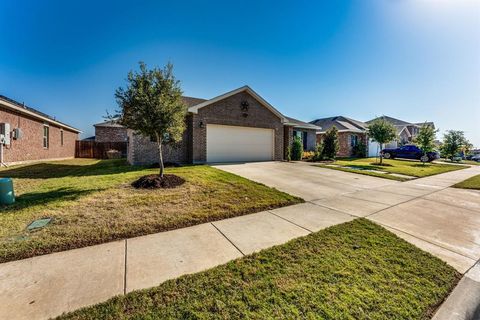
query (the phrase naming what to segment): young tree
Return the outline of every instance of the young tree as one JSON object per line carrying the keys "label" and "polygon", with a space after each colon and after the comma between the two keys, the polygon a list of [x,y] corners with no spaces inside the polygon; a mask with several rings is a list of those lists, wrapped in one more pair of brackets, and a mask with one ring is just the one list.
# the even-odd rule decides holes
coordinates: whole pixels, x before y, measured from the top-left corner
{"label": "young tree", "polygon": [[[384,119],[382,118],[378,118],[372,123],[368,127],[368,136],[380,144],[380,150],[384,150],[383,149],[384,144],[388,143],[396,139],[397,135],[395,127]],[[380,165],[383,161],[383,155],[384,154],[380,153]]]}
{"label": "young tree", "polygon": [[433,151],[435,147],[434,141],[435,141],[437,130],[434,129],[433,126],[429,125],[426,123],[421,126],[421,127],[416,138],[415,137],[415,142],[425,155],[421,157],[422,164],[426,164],[424,163],[428,161],[428,158],[427,153]]}
{"label": "young tree", "polygon": [[119,123],[144,135],[149,137],[157,143],[160,168],[159,176],[163,179],[164,169],[162,150],[162,146],[168,144],[173,144],[181,141],[183,133],[185,129],[185,118],[187,108],[182,99],[182,92],[179,82],[175,77],[173,73],[173,65],[169,63],[162,69],[156,68],[148,70],[146,65],[140,61],[140,71],[130,71],[128,75],[126,88],[119,87],[116,91],[115,96],[120,109],[115,117],[118,117]]}
{"label": "young tree", "polygon": [[444,135],[443,140],[443,144],[441,148],[442,155],[446,158],[450,158],[453,162],[453,159],[464,147],[470,145],[469,141],[465,137],[463,131],[452,130],[448,130]]}
{"label": "young tree", "polygon": [[337,153],[339,149],[338,135],[338,131],[336,127],[334,125],[333,127],[326,131],[323,141],[323,157],[328,159],[333,160],[336,158]]}
{"label": "young tree", "polygon": [[300,137],[294,137],[294,138],[291,149],[291,159],[297,161],[301,160],[302,159],[303,151],[303,145],[302,141]]}
{"label": "young tree", "polygon": [[324,146],[322,140],[321,142],[316,144],[313,159],[313,161],[319,161],[323,160],[323,150]]}

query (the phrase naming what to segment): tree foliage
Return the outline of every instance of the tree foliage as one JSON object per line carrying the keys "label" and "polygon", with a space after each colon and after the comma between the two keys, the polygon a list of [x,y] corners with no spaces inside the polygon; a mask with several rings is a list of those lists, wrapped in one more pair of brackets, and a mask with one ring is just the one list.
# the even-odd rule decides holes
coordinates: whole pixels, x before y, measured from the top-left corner
{"label": "tree foliage", "polygon": [[115,96],[120,109],[115,116],[119,119],[119,123],[130,129],[149,137],[157,143],[159,153],[160,175],[163,178],[164,167],[163,162],[162,149],[162,145],[173,144],[181,141],[185,126],[186,106],[182,99],[182,92],[179,81],[175,77],[173,73],[173,65],[169,63],[162,69],[156,68],[149,70],[143,62],[140,62],[140,71],[129,71],[127,79],[127,84],[125,88],[120,87],[116,91]]}
{"label": "tree foliage", "polygon": [[295,161],[299,161],[302,159],[303,151],[303,145],[302,141],[300,137],[294,137],[291,150],[291,159]]}
{"label": "tree foliage", "polygon": [[365,158],[367,154],[367,147],[363,140],[360,140],[357,145],[355,145],[352,149],[352,156],[359,158]]}
{"label": "tree foliage", "polygon": [[313,159],[311,160],[315,161],[319,161],[323,160],[323,152],[324,146],[322,140],[321,142],[316,144]]}
{"label": "tree foliage", "polygon": [[[396,139],[397,135],[395,127],[389,122],[382,118],[378,118],[370,124],[367,131],[369,137],[380,144],[380,150],[383,150],[384,144],[388,143]],[[380,153],[380,164],[382,164],[383,159],[383,155],[384,154]]]}
{"label": "tree foliage", "polygon": [[324,137],[323,142],[323,157],[330,160],[334,160],[335,159],[339,149],[338,135],[338,131],[336,127],[334,125],[333,127],[327,130]]}
{"label": "tree foliage", "polygon": [[449,158],[453,161],[453,158],[463,149],[469,147],[470,143],[465,137],[463,131],[453,130],[448,130],[443,137],[443,143],[441,149],[442,157]]}
{"label": "tree foliage", "polygon": [[436,134],[439,130],[435,130],[433,126],[429,125],[425,122],[421,127],[414,141],[417,146],[421,149],[425,156],[421,158],[423,163],[425,163],[425,157],[427,153],[433,151],[435,147],[435,144]]}

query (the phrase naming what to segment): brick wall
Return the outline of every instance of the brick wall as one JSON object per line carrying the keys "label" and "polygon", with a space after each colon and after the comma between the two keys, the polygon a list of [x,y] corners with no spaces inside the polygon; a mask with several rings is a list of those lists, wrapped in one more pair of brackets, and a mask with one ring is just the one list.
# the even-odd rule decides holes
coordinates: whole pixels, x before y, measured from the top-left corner
{"label": "brick wall", "polygon": [[95,141],[100,142],[123,142],[127,141],[127,129],[123,127],[111,127],[99,126],[95,126]]}
{"label": "brick wall", "polygon": [[[193,162],[199,162],[201,163],[206,161],[206,132],[208,124],[215,124],[274,129],[274,148],[274,160],[282,160],[284,156],[284,129],[280,118],[262,105],[254,98],[246,92],[241,92],[237,94],[207,106],[198,110],[198,114],[193,114],[192,121],[193,140],[192,142]],[[249,105],[248,108],[247,117],[243,117],[243,113],[241,106],[242,101],[247,101]],[[200,122],[204,124],[200,128]]]}
{"label": "brick wall", "polygon": [[49,123],[49,148],[43,148],[43,133],[44,121],[39,120],[24,115],[0,106],[0,122],[4,122],[9,123],[12,131],[16,128],[21,128],[23,134],[22,138],[18,140],[12,139],[10,146],[4,146],[4,162],[9,163],[50,159],[54,159],[73,158],[75,154],[75,142],[78,138],[78,133],[63,129],[63,147],[61,144],[61,128],[53,124]]}
{"label": "brick wall", "polygon": [[[366,134],[359,133],[345,132],[339,132],[338,134],[339,150],[337,154],[337,157],[348,157],[352,156],[351,136],[353,135],[357,135],[360,143],[361,140],[366,145],[367,141],[366,140]],[[319,143],[323,140],[324,134],[318,134],[317,137],[317,142]]]}
{"label": "brick wall", "polygon": [[287,157],[287,153],[288,147],[290,147],[292,145],[293,141],[293,127],[289,126],[284,126],[284,158],[286,161]]}
{"label": "brick wall", "polygon": [[[136,133],[132,130],[128,128],[127,132],[128,138],[127,159],[129,163],[136,165],[147,165],[159,162],[158,155],[158,147],[156,142],[152,142],[150,138]],[[175,146],[163,146],[162,150],[163,162],[189,163],[188,147],[189,141],[188,130],[185,130],[182,142]]]}

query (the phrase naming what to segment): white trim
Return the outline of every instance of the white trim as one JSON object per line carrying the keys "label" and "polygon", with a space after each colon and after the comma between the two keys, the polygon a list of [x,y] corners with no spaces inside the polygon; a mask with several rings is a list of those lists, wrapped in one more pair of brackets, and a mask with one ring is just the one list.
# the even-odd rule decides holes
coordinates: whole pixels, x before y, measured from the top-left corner
{"label": "white trim", "polygon": [[77,129],[61,123],[55,120],[40,115],[36,113],[18,106],[2,99],[0,99],[0,103],[4,106],[8,108],[12,109],[20,113],[26,114],[33,117],[47,122],[72,131],[79,133],[83,132]]}
{"label": "white trim", "polygon": [[281,119],[282,123],[288,123],[287,119],[276,109],[259,95],[248,86],[247,85],[221,95],[196,105],[188,108],[188,111],[192,113],[197,114],[199,109],[234,95],[244,91],[248,93],[261,103],[265,107]]}
{"label": "white trim", "polygon": [[[368,132],[359,130],[358,131],[346,129],[342,129],[344,130],[338,130],[336,131],[340,133],[349,132],[359,134],[365,134]],[[319,135],[324,134],[327,132],[325,131],[317,131],[316,134]]]}
{"label": "white trim", "polygon": [[297,128],[301,129],[314,130],[320,130],[321,128],[321,127],[313,125],[312,126],[308,126],[299,124],[296,124],[292,122],[287,122],[289,123],[284,123],[285,126],[288,126],[293,128],[293,129]]}
{"label": "white trim", "polygon": [[[398,133],[398,136],[400,136],[403,131],[407,129],[407,126],[404,126],[402,130]],[[408,137],[410,137],[413,135],[407,130]]]}

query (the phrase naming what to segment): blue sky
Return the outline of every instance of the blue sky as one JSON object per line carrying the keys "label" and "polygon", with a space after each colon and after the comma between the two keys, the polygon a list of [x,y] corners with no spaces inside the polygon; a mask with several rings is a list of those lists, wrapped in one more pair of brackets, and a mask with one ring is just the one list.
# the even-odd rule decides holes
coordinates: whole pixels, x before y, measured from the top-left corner
{"label": "blue sky", "polygon": [[480,148],[480,1],[447,0],[257,1],[17,1],[3,0],[0,5],[0,93],[50,114],[84,131],[84,136],[93,135],[92,124],[102,121],[106,110],[115,110],[114,90],[123,84],[128,71],[137,67],[137,61],[144,61],[151,66],[162,66],[169,61],[173,63],[185,95],[210,98],[247,84],[285,114],[307,121],[322,117],[344,115],[364,121],[383,114],[414,122],[434,121],[441,130],[452,129],[464,130],[471,141]]}

